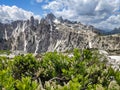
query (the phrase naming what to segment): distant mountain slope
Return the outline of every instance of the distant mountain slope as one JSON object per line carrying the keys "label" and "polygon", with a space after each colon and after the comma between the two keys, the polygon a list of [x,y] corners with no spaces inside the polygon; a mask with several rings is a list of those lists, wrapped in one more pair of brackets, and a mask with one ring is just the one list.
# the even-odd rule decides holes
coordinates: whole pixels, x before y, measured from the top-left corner
{"label": "distant mountain slope", "polygon": [[109,32],[109,34],[118,34],[119,33],[120,35],[120,28],[115,28],[115,29]]}

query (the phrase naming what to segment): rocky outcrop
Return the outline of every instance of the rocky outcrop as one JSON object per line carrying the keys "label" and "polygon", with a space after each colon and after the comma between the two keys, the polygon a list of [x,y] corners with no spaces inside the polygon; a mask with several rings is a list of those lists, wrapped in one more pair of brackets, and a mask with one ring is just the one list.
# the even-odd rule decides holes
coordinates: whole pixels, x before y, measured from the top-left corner
{"label": "rocky outcrop", "polygon": [[51,13],[46,16],[46,17],[41,19],[40,24],[39,21],[34,19],[34,17],[31,17],[30,20],[24,21],[15,21],[10,24],[4,24],[0,23],[0,49],[8,49],[14,51],[20,51],[36,53],[40,53],[48,51],[53,51],[55,50],[60,51],[64,52],[62,51],[70,50],[74,48],[95,48],[107,50],[115,50],[120,49],[120,42],[119,44],[120,39],[120,35],[111,35],[101,36],[93,26],[90,26],[84,25],[80,23],[74,22],[67,20],[63,20],[62,17],[58,18],[57,18]]}

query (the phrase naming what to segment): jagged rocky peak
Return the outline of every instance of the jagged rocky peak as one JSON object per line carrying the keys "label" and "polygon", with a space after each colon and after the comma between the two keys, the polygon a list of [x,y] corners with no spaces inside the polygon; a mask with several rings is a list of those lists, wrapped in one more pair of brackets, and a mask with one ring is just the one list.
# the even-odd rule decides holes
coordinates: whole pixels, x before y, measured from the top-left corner
{"label": "jagged rocky peak", "polygon": [[70,21],[61,17],[57,18],[56,16],[51,13],[46,16],[46,17],[41,19],[40,24],[39,23],[38,19],[37,21],[32,15],[31,18],[29,20],[23,21],[24,20],[19,21],[15,21],[10,24],[6,24],[0,23],[0,47],[1,51],[3,49],[9,50],[7,49],[14,51],[19,50],[17,51],[22,51],[35,53],[39,53],[44,52],[57,50],[58,51],[63,51],[70,50],[74,48],[88,48],[86,47],[93,48],[104,49],[108,49],[115,50],[113,49],[119,50],[120,48],[120,43],[117,41],[120,41],[120,36],[101,36],[94,32],[98,31],[92,26],[90,26],[82,24],[79,22]]}
{"label": "jagged rocky peak", "polygon": [[32,15],[30,18],[30,23],[33,27],[34,25],[34,17]]}
{"label": "jagged rocky peak", "polygon": [[46,21],[51,22],[53,22],[56,18],[54,14],[52,13],[48,13],[50,14],[47,14],[46,18],[45,16]]}
{"label": "jagged rocky peak", "polygon": [[39,20],[34,18],[32,15],[30,18],[30,22],[28,19],[28,21],[31,27],[32,26],[38,26],[39,22]]}
{"label": "jagged rocky peak", "polygon": [[41,26],[48,25],[52,25],[53,22],[56,18],[54,14],[50,13],[48,14],[47,14],[45,18],[41,18],[40,23]]}
{"label": "jagged rocky peak", "polygon": [[75,21],[71,21],[67,19],[63,19],[63,17],[62,16],[58,17],[57,17],[52,13],[48,13],[50,14],[47,14],[45,18],[42,18],[40,22],[42,23],[46,23],[51,24],[54,22],[55,23],[64,23],[73,24],[77,24],[77,22]]}
{"label": "jagged rocky peak", "polygon": [[76,24],[78,22],[74,21],[71,21],[67,19],[65,19],[64,22],[70,24]]}
{"label": "jagged rocky peak", "polygon": [[41,18],[40,23],[40,25],[42,25],[45,24],[43,25],[47,24],[47,22],[45,18]]}
{"label": "jagged rocky peak", "polygon": [[59,21],[63,23],[64,21],[62,17],[63,16],[61,16],[57,18]]}

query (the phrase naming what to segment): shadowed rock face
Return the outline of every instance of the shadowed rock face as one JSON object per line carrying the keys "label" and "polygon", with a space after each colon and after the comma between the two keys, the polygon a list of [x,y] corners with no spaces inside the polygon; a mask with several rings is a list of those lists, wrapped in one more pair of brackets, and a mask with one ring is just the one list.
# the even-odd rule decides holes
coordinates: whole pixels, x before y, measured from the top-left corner
{"label": "shadowed rock face", "polygon": [[4,24],[0,23],[0,49],[4,49],[9,50],[7,49],[14,51],[18,50],[19,51],[29,52],[36,53],[40,53],[48,51],[52,51],[56,50],[59,51],[63,51],[70,50],[74,48],[95,48],[107,50],[116,50],[120,49],[120,45],[119,40],[120,42],[120,36],[119,34],[113,35],[102,36],[98,34],[98,33],[94,28],[93,26],[87,26],[80,23],[68,21],[69,20],[64,20],[61,18],[57,19],[53,14],[48,14],[46,17],[41,19],[40,23],[38,23],[39,21],[34,19],[34,17],[31,17],[31,19],[26,21],[15,21],[9,24]]}

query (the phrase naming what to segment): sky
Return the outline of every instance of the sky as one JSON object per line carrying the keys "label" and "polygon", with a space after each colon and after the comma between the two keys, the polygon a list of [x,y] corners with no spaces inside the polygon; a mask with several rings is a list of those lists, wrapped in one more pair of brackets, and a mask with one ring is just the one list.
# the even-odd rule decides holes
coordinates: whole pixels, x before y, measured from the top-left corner
{"label": "sky", "polygon": [[33,16],[38,19],[40,19],[46,15],[46,14],[51,12],[56,16],[58,17],[61,16],[65,19],[73,20],[74,21],[78,21],[84,24],[88,25],[92,25],[96,27],[97,28],[108,31],[108,30],[112,30],[112,29],[120,27],[120,0],[0,0],[0,21],[3,22],[6,20],[23,20],[28,19],[32,16]]}

